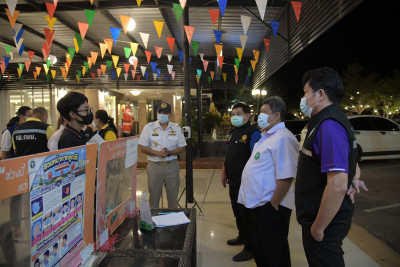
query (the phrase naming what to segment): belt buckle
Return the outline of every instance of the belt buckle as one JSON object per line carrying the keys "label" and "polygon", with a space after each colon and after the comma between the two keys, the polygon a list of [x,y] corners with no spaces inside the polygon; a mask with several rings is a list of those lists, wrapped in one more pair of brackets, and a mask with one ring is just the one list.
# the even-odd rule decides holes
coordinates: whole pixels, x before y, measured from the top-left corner
{"label": "belt buckle", "polygon": [[159,165],[164,166],[168,164],[168,162],[164,161],[163,161],[159,163],[161,164]]}

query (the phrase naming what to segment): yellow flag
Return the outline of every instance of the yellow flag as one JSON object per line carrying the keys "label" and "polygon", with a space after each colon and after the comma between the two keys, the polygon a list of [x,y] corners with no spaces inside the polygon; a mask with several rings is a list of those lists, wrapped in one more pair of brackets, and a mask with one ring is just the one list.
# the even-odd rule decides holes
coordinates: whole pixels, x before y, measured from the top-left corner
{"label": "yellow flag", "polygon": [[79,46],[76,38],[73,39],[74,42],[76,53],[80,52],[79,51]]}
{"label": "yellow flag", "polygon": [[239,47],[236,47],[236,49],[238,56],[240,63],[242,58],[243,53],[243,49]]}
{"label": "yellow flag", "polygon": [[258,63],[259,55],[260,51],[258,50],[253,50],[253,52],[254,58],[256,63]]}
{"label": "yellow flag", "polygon": [[112,54],[112,58],[114,65],[114,67],[117,68],[117,65],[119,60],[119,56],[113,55]]}
{"label": "yellow flag", "polygon": [[53,26],[54,26],[55,22],[57,19],[56,17],[52,17],[52,19],[50,19],[50,17],[46,15],[44,16],[48,24],[49,29],[52,30]]}
{"label": "yellow flag", "polygon": [[119,78],[122,68],[118,67],[116,67],[116,70],[118,78]]}
{"label": "yellow flag", "polygon": [[131,41],[130,46],[132,51],[132,55],[135,56],[138,46],[138,43],[132,43]]}
{"label": "yellow flag", "polygon": [[135,0],[137,1],[137,5],[140,7],[142,0]]}
{"label": "yellow flag", "polygon": [[76,73],[76,77],[79,84],[80,80],[80,79],[78,75]]}
{"label": "yellow flag", "polygon": [[56,75],[56,70],[51,70],[51,73],[54,80]]}
{"label": "yellow flag", "polygon": [[236,65],[234,65],[234,69],[237,76],[238,73],[238,69]]}
{"label": "yellow flag", "polygon": [[81,66],[82,68],[82,75],[85,76],[86,72],[86,67],[85,66]]}
{"label": "yellow flag", "polygon": [[21,72],[20,68],[17,68],[18,75],[19,79],[21,76]]}
{"label": "yellow flag", "polygon": [[101,53],[102,58],[104,58],[105,53],[107,49],[107,45],[104,43],[99,43],[100,47]]}
{"label": "yellow flag", "polygon": [[227,74],[228,73],[223,73],[223,78],[225,83],[226,82]]}
{"label": "yellow flag", "polygon": [[47,64],[43,64],[45,70],[46,76],[48,74],[48,70],[49,70],[47,66]]}
{"label": "yellow flag", "polygon": [[154,20],[153,22],[155,26],[157,33],[159,37],[160,39],[161,37],[162,31],[164,22],[160,21],[156,21]]}

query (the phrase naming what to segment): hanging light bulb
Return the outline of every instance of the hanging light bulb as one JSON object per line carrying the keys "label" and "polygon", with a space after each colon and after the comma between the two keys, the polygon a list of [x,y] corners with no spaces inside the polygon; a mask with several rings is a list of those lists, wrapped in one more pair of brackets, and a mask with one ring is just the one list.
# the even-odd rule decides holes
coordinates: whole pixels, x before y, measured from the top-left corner
{"label": "hanging light bulb", "polygon": [[127,28],[127,31],[133,31],[135,29],[136,25],[136,23],[134,19],[132,18],[130,18]]}

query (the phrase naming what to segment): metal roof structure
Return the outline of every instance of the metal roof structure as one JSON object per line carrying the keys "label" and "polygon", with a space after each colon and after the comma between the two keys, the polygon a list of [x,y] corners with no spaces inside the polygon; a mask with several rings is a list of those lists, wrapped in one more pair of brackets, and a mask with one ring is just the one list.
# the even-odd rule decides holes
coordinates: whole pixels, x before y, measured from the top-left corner
{"label": "metal roof structure", "polygon": [[[22,24],[24,51],[19,57],[14,37],[15,33],[11,26],[5,10],[7,6],[4,0],[0,0],[0,58],[9,57],[6,53],[5,46],[12,47],[13,57],[0,80],[0,89],[49,88],[53,86],[66,88],[123,89],[147,88],[152,89],[183,88],[184,76],[183,66],[179,59],[178,50],[182,50],[184,29],[182,19],[177,23],[172,3],[179,4],[179,0],[143,0],[139,8],[137,1],[109,0],[94,0],[92,5],[89,0],[58,0],[54,15],[57,19],[53,27],[54,37],[49,54],[57,57],[57,61],[49,70],[56,70],[56,77],[47,79],[43,69],[44,62],[42,48],[46,41],[44,30],[49,27],[45,18],[48,14],[45,0],[18,0],[16,7],[19,12],[16,22]],[[200,41],[197,56],[190,45],[190,70],[191,88],[196,88],[196,70],[201,69],[200,83],[203,89],[251,89],[257,87],[311,42],[359,4],[363,0],[321,0],[317,1],[303,0],[302,14],[298,24],[290,1],[282,0],[269,0],[267,6],[264,18],[261,18],[255,0],[228,0],[224,15],[219,15],[218,23],[212,24],[208,9],[219,10],[218,0],[188,0],[185,9],[188,13],[189,21],[188,25],[195,27],[192,41]],[[112,39],[110,27],[121,29],[118,39],[112,47],[112,55],[120,56],[117,67],[122,68],[120,77],[112,79],[111,71],[115,71],[114,65],[106,71],[107,79],[103,74],[99,79],[97,71],[100,65],[113,60],[108,51],[102,59],[98,43],[104,43],[104,39]],[[79,51],[73,58],[66,80],[62,77],[60,68],[65,66],[65,55],[69,48],[75,48],[74,37],[80,32],[77,22],[88,22],[84,9],[96,11],[93,21],[87,32]],[[133,77],[131,64],[126,81],[124,75],[124,63],[129,63],[124,52],[124,47],[129,47],[131,43],[139,43],[136,55],[138,62],[136,73],[141,78]],[[235,82],[235,60],[238,56],[236,49],[242,47],[239,36],[244,34],[241,19],[241,14],[252,18],[247,34],[247,41],[243,50],[243,56],[238,69],[238,81]],[[219,72],[217,67],[214,30],[222,31],[221,43],[223,47],[223,68]],[[91,55],[91,51],[100,53],[95,64],[77,82],[76,74]],[[130,16],[136,21],[136,28],[130,32],[124,33],[120,15]],[[154,80],[151,65],[146,61],[145,50],[152,53],[151,59],[161,71],[161,75]],[[248,77],[248,70],[254,57],[253,50],[261,50],[260,58],[254,74]],[[35,51],[28,73],[25,67],[21,73],[22,79],[18,76],[18,64],[29,60],[28,51]],[[159,38],[153,21],[160,21],[164,22],[161,38]],[[274,37],[270,21],[280,22],[278,34]],[[146,49],[139,33],[146,33],[150,35]],[[166,37],[176,38],[175,45],[171,53]],[[270,50],[267,54],[264,44],[263,38],[271,38]],[[203,63],[199,53],[204,53],[203,59],[210,61],[206,72],[204,72]],[[168,73],[167,64],[171,64],[175,73],[175,80]],[[155,46],[163,47],[161,59],[156,56]],[[147,81],[142,75],[140,66],[144,66],[149,74]],[[42,67],[40,75],[35,79],[33,73],[36,67]],[[214,80],[209,83],[210,70],[216,72]],[[221,73],[226,73],[227,81],[223,81]],[[169,63],[166,54],[172,54],[172,59]],[[96,73],[93,80],[90,72]]]}

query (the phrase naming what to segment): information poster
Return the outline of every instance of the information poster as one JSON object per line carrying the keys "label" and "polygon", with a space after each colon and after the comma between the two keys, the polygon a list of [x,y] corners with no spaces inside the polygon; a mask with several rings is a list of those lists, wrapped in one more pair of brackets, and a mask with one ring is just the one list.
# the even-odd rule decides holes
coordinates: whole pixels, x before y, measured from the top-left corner
{"label": "information poster", "polygon": [[83,239],[84,224],[83,221],[83,205],[85,197],[86,163],[86,147],[81,147],[69,151],[51,155],[29,159],[28,163],[29,171],[29,186],[31,213],[30,212],[31,234],[31,266],[37,266],[38,262],[42,266],[54,266],[68,253],[70,249]]}
{"label": "information poster", "polygon": [[128,138],[119,139],[112,141],[101,143],[98,152],[97,192],[96,209],[96,248],[99,249],[108,238],[127,217],[136,210],[136,169],[137,157],[138,137],[126,137]]}

